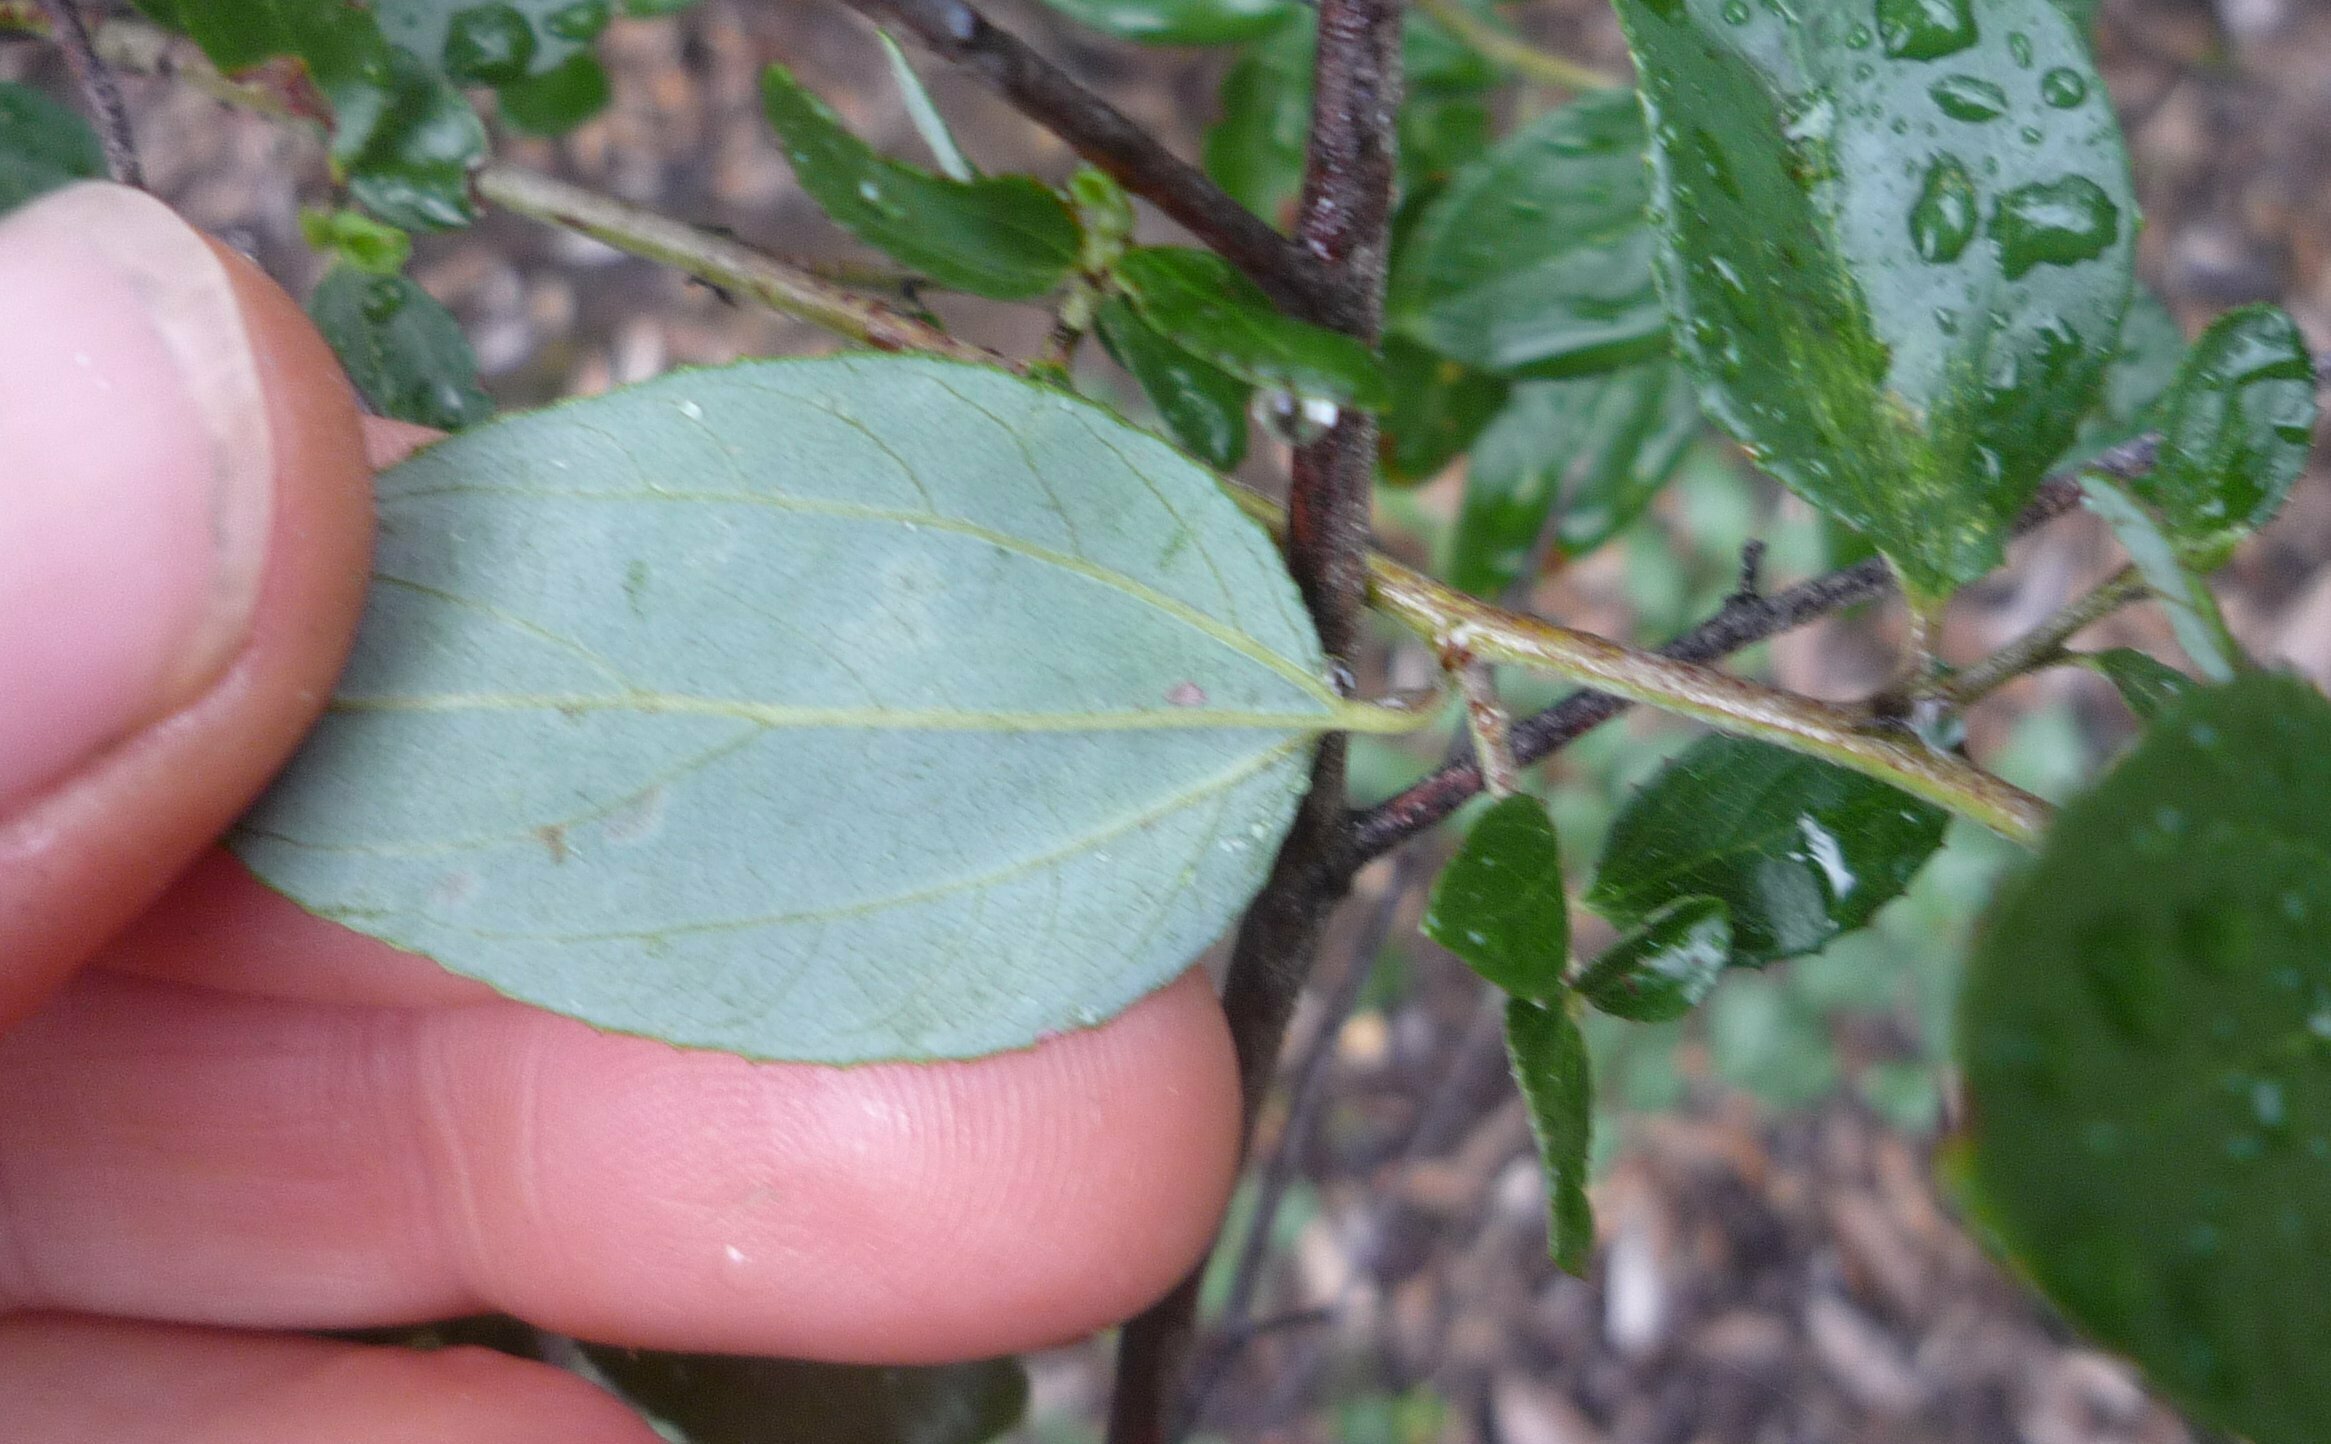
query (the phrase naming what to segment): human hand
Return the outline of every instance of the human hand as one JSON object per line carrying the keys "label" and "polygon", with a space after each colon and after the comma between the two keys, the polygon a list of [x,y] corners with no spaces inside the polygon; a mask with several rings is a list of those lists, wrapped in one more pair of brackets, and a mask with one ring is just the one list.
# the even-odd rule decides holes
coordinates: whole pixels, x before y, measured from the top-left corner
{"label": "human hand", "polygon": [[1210,1237],[1233,1172],[1237,1106],[1226,1028],[1204,979],[1189,975],[1104,1026],[978,1063],[846,1069],[760,1064],[615,1036],[505,1000],[416,958],[311,917],[262,888],[212,843],[289,754],[327,696],[360,611],[370,524],[369,469],[426,438],[394,423],[362,422],[331,354],[281,290],[139,192],[91,184],[55,193],[0,221],[0,883],[0,1440],[649,1441],[630,1412],[568,1374],[495,1354],[371,1349],[292,1334],[504,1310],[552,1330],[638,1346],[895,1362],[986,1356],[1072,1337],[1128,1315],[1174,1281]]}

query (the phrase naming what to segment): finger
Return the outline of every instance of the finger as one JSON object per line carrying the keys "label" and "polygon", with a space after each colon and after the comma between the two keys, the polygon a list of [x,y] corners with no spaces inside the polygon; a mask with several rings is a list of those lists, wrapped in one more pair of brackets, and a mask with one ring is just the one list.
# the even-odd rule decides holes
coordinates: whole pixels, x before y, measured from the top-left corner
{"label": "finger", "polygon": [[759,1064],[596,1031],[513,1003],[396,1011],[264,1001],[91,973],[0,1044],[0,1304],[248,1326],[334,1326],[503,1310],[579,1336],[651,1346],[901,1363],[1002,1353],[1070,1338],[1129,1315],[1180,1277],[1210,1236],[1231,1181],[1237,1133],[1236,1084],[1225,1024],[1204,977],[1193,973],[1103,1026],[974,1063],[833,1068]]}
{"label": "finger", "polygon": [[0,1318],[0,1439],[68,1444],[444,1444],[448,1440],[500,1444],[654,1444],[656,1434],[616,1398],[561,1370],[477,1348],[425,1352],[64,1316]]}
{"label": "finger", "polygon": [[0,959],[0,1025],[23,1013],[154,896],[257,792],[312,722],[344,657],[360,606],[370,534],[368,476],[354,401],[327,348],[289,299],[243,260],[210,246],[149,196],[89,183],[54,192],[0,222],[0,289],[12,312],[0,335],[0,678]]}
{"label": "finger", "polygon": [[417,424],[390,418],[367,416],[361,420],[368,461],[375,470],[384,470],[403,460],[413,452],[442,437],[442,433]]}

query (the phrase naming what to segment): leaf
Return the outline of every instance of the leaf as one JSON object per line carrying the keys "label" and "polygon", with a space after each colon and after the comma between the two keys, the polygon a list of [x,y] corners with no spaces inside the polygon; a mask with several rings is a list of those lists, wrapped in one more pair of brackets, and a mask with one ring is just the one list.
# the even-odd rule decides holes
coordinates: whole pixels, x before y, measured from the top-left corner
{"label": "leaf", "polygon": [[1645,223],[1644,133],[1639,108],[1631,93],[1594,95],[1543,115],[1453,173],[1446,189],[1427,207],[1402,251],[1392,283],[1391,325],[1443,354],[1491,372],[1562,376],[1605,369],[1656,355],[1666,349],[1666,317],[1652,283],[1653,234]]}
{"label": "leaf", "polygon": [[2246,657],[2229,630],[2204,577],[2189,567],[2156,517],[2117,484],[2093,474],[2082,480],[2084,505],[2107,521],[2168,617],[2178,643],[2210,682],[2228,682],[2243,665]]}
{"label": "leaf", "polygon": [[1151,44],[1214,45],[1255,39],[1279,27],[1297,8],[1293,0],[1043,0],[1046,5],[1080,23],[1117,37]]}
{"label": "leaf", "polygon": [[2140,283],[2132,293],[2131,303],[2123,319],[2114,358],[2108,367],[2098,404],[2082,424],[2074,443],[2059,466],[2085,461],[2103,450],[2139,435],[2152,424],[2152,409],[2174,380],[2188,343],[2174,316],[2151,290]]}
{"label": "leaf", "polygon": [[1592,1129],[1592,1076],[1585,1042],[1566,998],[1548,1006],[1515,997],[1506,1006],[1506,1035],[1509,1063],[1527,1109],[1545,1177],[1548,1196],[1550,1253],[1556,1265],[1574,1276],[1584,1277],[1594,1242],[1594,1221],[1585,1188]]}
{"label": "leaf", "polygon": [[783,142],[799,182],[829,216],[863,240],[947,288],[1000,299],[1023,299],[1044,293],[1060,283],[1077,261],[1081,237],[1075,219],[1058,195],[1030,176],[1003,176],[958,183],[879,154],[847,130],[828,106],[804,89],[786,69],[773,65],[764,73],[763,94],[766,113]]}
{"label": "leaf", "polygon": [[411,237],[399,228],[379,222],[357,211],[303,208],[298,215],[303,238],[310,247],[360,270],[386,275],[400,274],[411,254]]}
{"label": "leaf", "polygon": [[2288,314],[2273,305],[2255,305],[2226,313],[2193,343],[2160,405],[2161,447],[2153,469],[2129,487],[2154,508],[2181,554],[2203,568],[2222,558],[2240,538],[2272,518],[2305,465],[2317,414],[2315,373],[2307,344]]}
{"label": "leaf", "polygon": [[1881,906],[1896,897],[1942,840],[1948,814],[1874,779],[1768,744],[1714,734],[1687,748],[1627,803],[1614,824],[1587,904],[1622,928],[1641,926],[1677,898],[1717,898],[1729,908],[1734,965],[1756,966],[1817,950],[1835,936],[1866,924]]}
{"label": "leaf", "polygon": [[1544,1002],[1560,998],[1568,955],[1567,901],[1556,833],[1544,803],[1535,796],[1517,793],[1496,801],[1479,816],[1435,884],[1422,924],[1424,932],[1509,995]]}
{"label": "leaf", "polygon": [[475,357],[455,318],[419,285],[402,275],[379,275],[343,263],[328,270],[310,298],[307,310],[361,394],[379,414],[443,430],[459,430],[485,420],[493,412],[493,401],[477,386]]}
{"label": "leaf", "polygon": [[1590,553],[1634,520],[1673,474],[1702,422],[1690,387],[1673,364],[1661,362],[1573,380],[1518,384],[1503,412],[1482,432],[1471,454],[1460,512],[1452,535],[1449,580],[1462,589],[1493,600],[1523,575],[1551,512],[1558,512],[1556,539],[1562,552],[1574,556]]}
{"label": "leaf", "polygon": [[467,225],[475,216],[468,186],[469,171],[484,158],[484,128],[465,99],[444,78],[433,75],[407,52],[391,48],[386,65],[389,82],[383,109],[364,144],[344,162],[351,194],[382,219],[408,229],[444,229]]}
{"label": "leaf", "polygon": [[2251,672],[2222,688],[2200,690],[2160,717],[2112,773],[2060,813],[2036,865],[2007,889],[1985,925],[1962,996],[1958,1048],[1972,1103],[1971,1186],[1987,1218],[2038,1284],[2085,1331],[2136,1361],[2195,1417],[2263,1444],[2314,1444],[2331,1420],[2331,1374],[2321,1344],[2331,1333],[2331,962],[2322,923],[2331,909],[2331,703],[2300,681]]}
{"label": "leaf", "polygon": [[882,45],[894,81],[900,92],[902,105],[945,179],[971,183],[979,173],[963,152],[935,102],[903,50],[887,29],[877,29],[876,34]]}
{"label": "leaf", "polygon": [[1619,0],[1650,120],[1658,271],[1677,342],[1709,412],[1793,490],[1865,533],[1896,562],[1912,592],[1933,599],[1996,565],[2008,527],[2097,394],[2129,294],[2136,212],[2119,131],[2082,39],[2050,0],[1881,0],[1872,32],[1869,9],[1832,2],[1788,11],[1738,0]]}
{"label": "leaf", "polygon": [[1607,1014],[1642,1022],[1661,1022],[1684,1016],[1707,996],[1730,961],[1733,945],[1728,907],[1718,898],[1687,896],[1656,910],[1640,925],[1621,936],[1584,970],[1576,989],[1585,1000]]}
{"label": "leaf", "polygon": [[1502,408],[1511,390],[1506,382],[1445,358],[1399,336],[1387,336],[1383,356],[1390,394],[1390,408],[1380,420],[1379,452],[1385,479],[1400,484],[1429,480],[1474,444],[1482,429]]}
{"label": "leaf", "polygon": [[1096,329],[1108,353],[1135,378],[1159,412],[1172,436],[1193,455],[1225,472],[1236,466],[1247,450],[1250,386],[1184,350],[1151,328],[1122,297],[1109,297],[1096,313]]}
{"label": "leaf", "polygon": [[2123,647],[2094,652],[2073,654],[2073,659],[2108,679],[2141,723],[2149,723],[2198,689],[2198,684],[2185,674],[2137,649]]}
{"label": "leaf", "polygon": [[1175,344],[1252,385],[1368,410],[1381,409],[1389,390],[1381,364],[1363,343],[1344,335],[1280,314],[1256,285],[1214,253],[1181,247],[1134,247],[1120,257],[1115,277],[1144,320]]}
{"label": "leaf", "polygon": [[382,36],[460,84],[503,86],[529,75],[543,76],[586,54],[612,17],[611,0],[384,0],[373,0]]}
{"label": "leaf", "polygon": [[612,101],[611,83],[605,70],[593,54],[578,53],[556,69],[507,83],[497,91],[501,118],[514,128],[534,135],[555,136],[568,132],[604,109]]}
{"label": "leaf", "polygon": [[103,149],[96,134],[78,113],[29,86],[0,81],[0,212],[11,210],[37,196],[77,180],[102,178],[107,174]]}
{"label": "leaf", "polygon": [[755,363],[687,373],[480,428],[429,449],[379,480],[382,538],[371,608],[334,710],[240,833],[236,846],[262,879],[310,909],[594,1026],[761,1057],[833,1062],[982,1055],[1101,1020],[1177,974],[1256,888],[1303,785],[1312,738],[1353,723],[1276,551],[1202,469],[1096,407],[999,372],[920,359],[853,357]]}
{"label": "leaf", "polygon": [[678,1427],[693,1444],[981,1444],[1014,1428],[1027,1411],[1028,1381],[1025,1369],[1013,1358],[920,1367],[874,1366],[639,1350],[586,1343],[587,1357],[622,1393],[662,1421]]}

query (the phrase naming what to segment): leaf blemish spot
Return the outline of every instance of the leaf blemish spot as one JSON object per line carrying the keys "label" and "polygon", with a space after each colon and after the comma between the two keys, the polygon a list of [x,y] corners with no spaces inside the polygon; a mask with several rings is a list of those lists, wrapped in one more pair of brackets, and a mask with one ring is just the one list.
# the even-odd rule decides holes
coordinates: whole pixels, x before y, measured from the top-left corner
{"label": "leaf blemish spot", "polygon": [[1195,682],[1185,679],[1172,685],[1165,694],[1167,702],[1173,706],[1191,708],[1205,706],[1208,700],[1206,692]]}

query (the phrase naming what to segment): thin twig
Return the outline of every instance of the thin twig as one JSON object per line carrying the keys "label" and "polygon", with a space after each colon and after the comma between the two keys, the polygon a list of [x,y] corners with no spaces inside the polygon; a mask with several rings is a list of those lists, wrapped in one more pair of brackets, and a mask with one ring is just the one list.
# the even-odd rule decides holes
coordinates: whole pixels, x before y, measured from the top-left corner
{"label": "thin twig", "polygon": [[114,76],[98,54],[89,30],[73,0],[41,0],[42,9],[50,19],[52,37],[64,54],[100,141],[111,178],[119,183],[144,189],[144,178],[127,109]]}
{"label": "thin twig", "polygon": [[[1303,318],[1373,341],[1381,326],[1401,94],[1402,0],[1320,0],[1311,133],[1297,230],[1301,252],[1329,281],[1295,300]],[[1238,927],[1223,996],[1242,1082],[1242,1137],[1249,1138],[1273,1079],[1284,1033],[1316,954],[1323,923],[1350,885],[1352,871],[1342,863],[1350,819],[1345,794],[1345,738],[1330,734],[1316,750],[1310,786],[1266,880]],[[1345,662],[1359,650],[1367,584],[1368,510],[1378,435],[1373,416],[1346,411],[1323,437],[1293,455],[1286,548],[1288,563],[1329,657]],[[1166,1444],[1182,1420],[1178,1404],[1194,1332],[1202,1262],[1172,1293],[1127,1325],[1121,1336],[1109,1444]],[[1159,196],[1128,179],[1128,187],[1163,204]],[[879,0],[893,11],[906,0]]]}
{"label": "thin twig", "polygon": [[2020,676],[2067,659],[2066,644],[2082,630],[2148,593],[2147,585],[2132,563],[2028,631],[1950,678],[1937,692],[1942,699],[1956,707],[1966,707]]}
{"label": "thin twig", "polygon": [[1343,283],[1316,256],[1238,203],[1197,168],[1166,150],[1152,135],[1015,36],[991,24],[965,0],[847,0],[855,9],[912,33],[940,57],[964,68],[1024,113],[1046,127],[1084,158],[1153,204],[1255,280],[1283,306],[1314,318],[1332,308]]}
{"label": "thin twig", "polygon": [[1541,49],[1508,32],[1457,0],[1412,0],[1417,10],[1431,17],[1466,46],[1493,63],[1530,81],[1564,90],[1587,91],[1614,88],[1625,83],[1620,78],[1584,64]]}

